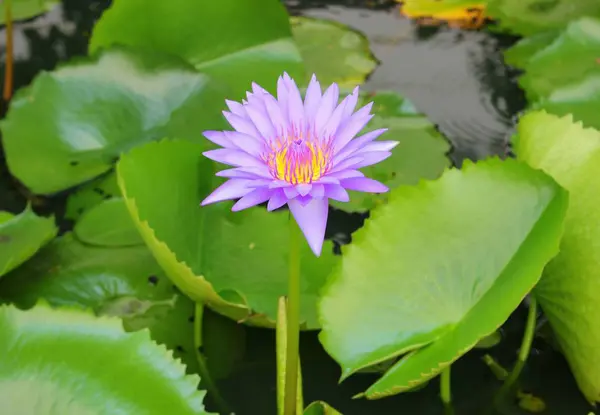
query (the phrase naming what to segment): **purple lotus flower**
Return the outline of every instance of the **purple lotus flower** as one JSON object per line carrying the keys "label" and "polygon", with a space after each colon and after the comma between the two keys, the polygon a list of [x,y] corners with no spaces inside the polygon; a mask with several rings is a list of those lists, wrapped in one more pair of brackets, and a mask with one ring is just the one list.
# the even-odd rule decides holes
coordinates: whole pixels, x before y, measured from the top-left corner
{"label": "purple lotus flower", "polygon": [[390,150],[397,145],[397,141],[374,141],[388,129],[379,129],[354,138],[372,118],[372,102],[355,112],[358,99],[358,87],[338,105],[339,91],[338,85],[334,83],[323,93],[314,74],[309,84],[304,101],[294,81],[285,73],[278,80],[276,98],[256,84],[252,83],[252,91],[242,103],[225,100],[231,112],[223,111],[224,115],[235,131],[205,131],[204,136],[223,148],[202,153],[209,159],[236,167],[218,172],[217,176],[229,178],[200,204],[203,205],[231,199],[239,199],[231,210],[238,211],[268,201],[267,209],[271,211],[287,204],[315,255],[319,256],[322,248],[327,220],[329,199],[345,202],[349,201],[348,190],[376,193],[384,193],[389,189],[381,183],[366,177],[357,169],[380,162],[391,155]]}

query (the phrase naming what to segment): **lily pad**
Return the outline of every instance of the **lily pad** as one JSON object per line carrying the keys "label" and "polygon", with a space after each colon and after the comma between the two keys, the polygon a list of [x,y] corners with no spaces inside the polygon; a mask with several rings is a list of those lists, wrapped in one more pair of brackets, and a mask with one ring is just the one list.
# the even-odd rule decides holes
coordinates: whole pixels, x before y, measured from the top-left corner
{"label": "lily pad", "polygon": [[304,17],[291,17],[291,22],[293,37],[297,44],[305,64],[307,72],[305,82],[306,86],[314,72],[323,86],[336,82],[342,87],[352,87],[364,83],[367,77],[376,67],[378,62],[371,52],[368,41],[365,36],[345,25],[330,21]]}
{"label": "lily pad", "polygon": [[220,105],[224,93],[205,75],[197,73],[192,67],[175,57],[167,59],[154,53],[142,53],[120,48],[107,51],[92,59],[79,60],[63,66],[52,72],[43,72],[35,78],[33,84],[16,94],[11,103],[7,118],[0,123],[9,170],[34,193],[48,194],[60,191],[84,182],[108,171],[120,153],[142,143],[170,135],[205,142],[198,131],[223,125]]}
{"label": "lily pad", "polygon": [[353,243],[343,247],[342,261],[323,290],[319,308],[322,330],[320,340],[330,355],[342,366],[342,379],[365,367],[401,355],[405,355],[363,394],[368,398],[375,399],[408,390],[434,377],[503,324],[540,278],[544,265],[557,253],[567,204],[567,193],[548,176],[514,160],[491,159],[477,164],[466,162],[461,170],[449,169],[440,179],[394,190],[388,203],[373,210],[364,227],[356,232]]}
{"label": "lily pad", "polygon": [[52,217],[43,217],[37,216],[28,206],[23,212],[18,215],[13,215],[7,212],[0,211],[0,276],[4,275],[32,257],[40,248],[54,238],[57,234],[58,230]]}
{"label": "lily pad", "polygon": [[203,403],[205,392],[197,390],[199,376],[185,375],[184,366],[173,359],[171,353],[151,340],[147,331],[132,333],[124,332],[118,319],[110,318],[98,318],[82,310],[70,309],[53,309],[43,304],[26,311],[19,310],[11,306],[0,306],[0,330],[3,334],[3,340],[0,344],[0,361],[2,365],[0,376],[0,395],[3,411],[8,414],[51,414],[72,415],[91,414],[106,415],[118,413],[155,414],[175,413],[183,415],[207,415]]}
{"label": "lily pad", "polygon": [[[403,114],[403,105],[405,101],[395,93],[384,92],[369,96],[369,101],[374,101],[373,112],[376,116],[368,125],[368,129],[388,128],[387,132],[382,135],[383,140],[396,140],[401,143],[392,151],[392,156],[380,163],[362,169],[363,173],[367,176],[383,183],[392,189],[404,185],[413,185],[424,179],[437,179],[451,163],[447,155],[450,150],[450,144],[435,128],[427,118],[421,115]],[[388,200],[389,193],[375,194],[361,192],[349,191],[350,201],[346,203],[331,201],[332,206],[347,211],[367,211]]]}
{"label": "lily pad", "polygon": [[547,47],[557,38],[559,31],[553,31],[543,32],[523,38],[507,50],[505,51],[503,56],[506,63],[514,67],[523,69],[535,54]]}
{"label": "lily pad", "polygon": [[120,196],[120,190],[117,182],[115,173],[112,171],[83,185],[74,192],[69,195],[66,206],[65,217],[71,220],[77,220],[87,210],[99,204],[105,200]]}
{"label": "lily pad", "polygon": [[570,200],[560,254],[545,267],[543,277],[534,292],[553,329],[561,349],[565,355],[582,392],[590,402],[600,401],[600,310],[600,258],[598,254],[600,243],[600,218],[598,188],[600,184],[600,132],[582,127],[580,123],[574,123],[571,116],[561,118],[542,112],[533,112],[520,119],[514,148],[519,158],[551,175],[561,185],[569,191]]}
{"label": "lily pad", "polygon": [[539,51],[530,59],[525,67],[526,74],[521,78],[520,83],[527,93],[528,97],[536,102],[531,106],[535,109],[541,109],[560,116],[572,114],[576,121],[582,121],[584,125],[600,129],[600,119],[598,115],[600,111],[600,64],[598,51],[600,47],[600,19],[584,18],[570,24],[548,47]]}
{"label": "lily pad", "polygon": [[[60,0],[11,0],[11,16],[13,21],[24,20],[43,14],[51,10],[59,4],[60,4]],[[4,3],[0,9],[0,25],[6,25],[6,17],[4,11]]]}
{"label": "lily pad", "polygon": [[527,36],[550,30],[563,28],[572,21],[584,16],[600,16],[600,3],[595,0],[487,0],[487,14],[500,22],[500,28],[513,33]]}
{"label": "lily pad", "polygon": [[191,372],[198,370],[193,347],[193,303],[173,287],[145,246],[117,248],[88,246],[81,243],[70,232],[50,243],[34,258],[5,277],[0,283],[0,298],[5,302],[11,302],[22,308],[30,308],[42,298],[53,306],[67,306],[93,310],[96,314],[122,317],[125,330],[134,331],[149,327],[152,339],[174,350],[175,356],[183,360]]}
{"label": "lily pad", "polygon": [[[600,77],[600,67],[598,49],[600,45],[600,20],[585,17],[571,23],[545,47],[541,48],[531,55],[524,68],[526,72],[520,82],[530,98],[549,98],[550,102],[555,91],[565,87],[571,87],[585,83],[589,75]],[[586,98],[580,94],[579,98]]]}
{"label": "lily pad", "polygon": [[401,10],[404,15],[411,18],[430,17],[446,20],[447,19],[451,20],[468,16],[467,9],[478,8],[484,7],[488,0],[402,0]]}
{"label": "lily pad", "polygon": [[100,246],[111,247],[144,245],[144,242],[132,221],[126,205],[122,198],[118,197],[103,201],[86,212],[76,224],[74,228],[74,232],[78,239],[86,244]]}
{"label": "lily pad", "polygon": [[292,37],[287,13],[280,0],[229,0],[208,1],[188,0],[174,0],[167,2],[160,0],[115,0],[95,26],[90,42],[90,51],[117,44],[124,44],[176,55],[186,60],[197,69],[231,86],[233,93],[229,98],[241,99],[253,81],[272,92],[275,87],[277,78],[285,70],[293,77],[300,79],[304,77],[304,68],[300,54]]}
{"label": "lily pad", "polygon": [[[140,147],[123,156],[117,166],[119,184],[131,214],[142,236],[169,277],[192,300],[202,302],[219,313],[248,324],[271,327],[275,326],[278,298],[287,293],[289,212],[268,212],[260,207],[234,213],[230,211],[232,202],[200,207],[200,201],[220,183],[214,179],[214,163],[202,156],[202,146],[181,140],[165,140]],[[319,291],[337,259],[333,254],[331,241],[324,245],[322,257],[316,258],[306,243],[302,244],[302,293],[301,316],[306,329],[317,329],[316,304]]]}

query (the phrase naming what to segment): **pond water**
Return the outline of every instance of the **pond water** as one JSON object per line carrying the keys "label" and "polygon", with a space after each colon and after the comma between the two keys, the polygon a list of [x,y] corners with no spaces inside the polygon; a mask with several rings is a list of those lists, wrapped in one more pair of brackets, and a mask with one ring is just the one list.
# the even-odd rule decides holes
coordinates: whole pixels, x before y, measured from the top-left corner
{"label": "pond water", "polygon": [[[525,106],[524,97],[516,85],[515,72],[503,64],[502,50],[515,42],[514,38],[481,32],[442,28],[419,28],[400,16],[395,3],[376,1],[286,1],[290,13],[338,21],[365,33],[380,64],[364,86],[370,90],[393,90],[408,98],[419,111],[427,115],[452,144],[451,159],[458,166],[465,159],[480,159],[490,155],[510,155],[509,141],[515,115]],[[86,53],[88,37],[94,22],[111,2],[102,0],[63,0],[63,5],[43,16],[15,25],[15,87],[27,85],[40,70],[51,69],[61,62]],[[431,415],[442,413],[436,380],[420,391],[377,401],[351,400],[353,395],[363,390],[375,380],[377,375],[356,375],[338,386],[339,367],[322,351],[314,332],[302,335],[302,361],[306,401],[325,400],[346,415],[413,414]],[[274,333],[266,330],[246,329],[247,357],[230,378],[220,382],[224,395],[233,405],[238,415],[275,415],[275,384]],[[546,415],[587,415],[589,410],[579,393],[563,358],[543,342],[536,341],[533,355],[523,375],[523,387],[544,399],[547,405]],[[475,351],[457,362],[453,369],[453,389],[457,415],[486,414],[493,395],[500,384],[481,360],[482,352]],[[514,361],[523,329],[523,310],[518,310],[503,328],[504,341],[492,351],[507,368]],[[7,179],[3,165],[0,169],[0,210],[21,211],[26,202],[16,189],[15,183]],[[347,243],[349,233],[362,224],[363,216],[338,213],[331,218],[327,234]],[[59,195],[51,200],[39,202],[41,210],[61,212],[65,195]],[[527,413],[508,401],[496,414],[518,415]],[[0,36],[0,48],[4,49],[4,32]]]}

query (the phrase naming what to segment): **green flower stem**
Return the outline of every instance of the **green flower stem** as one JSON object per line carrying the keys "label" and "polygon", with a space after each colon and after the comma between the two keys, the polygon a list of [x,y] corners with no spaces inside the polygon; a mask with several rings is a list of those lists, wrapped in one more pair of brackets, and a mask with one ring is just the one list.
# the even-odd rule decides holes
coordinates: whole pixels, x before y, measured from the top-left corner
{"label": "green flower stem", "polygon": [[441,373],[440,382],[440,393],[441,399],[445,407],[451,407],[452,400],[451,393],[451,366],[447,366]]}
{"label": "green flower stem", "polygon": [[530,296],[530,305],[524,334],[519,352],[518,359],[514,367],[505,382],[502,389],[501,394],[510,390],[519,377],[530,353],[534,335],[536,323],[537,307],[537,302],[534,296]]}
{"label": "green flower stem", "polygon": [[299,228],[290,213],[289,224],[290,243],[289,274],[287,304],[287,332],[285,382],[284,409],[284,415],[296,415],[297,401],[298,377],[299,355],[299,341],[300,277],[300,249],[301,233]]}
{"label": "green flower stem", "polygon": [[195,355],[198,362],[199,370],[199,374],[201,378],[201,383],[206,389],[211,398],[213,399],[221,414],[234,414],[227,403],[221,395],[217,386],[211,376],[207,365],[205,357],[202,351],[203,344],[202,337],[203,317],[204,305],[200,303],[195,303],[194,328],[194,343]]}

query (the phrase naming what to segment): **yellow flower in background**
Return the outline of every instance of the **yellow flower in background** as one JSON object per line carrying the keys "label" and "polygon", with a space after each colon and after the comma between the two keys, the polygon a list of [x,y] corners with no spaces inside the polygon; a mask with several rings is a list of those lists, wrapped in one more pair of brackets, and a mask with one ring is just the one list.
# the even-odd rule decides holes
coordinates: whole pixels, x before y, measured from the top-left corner
{"label": "yellow flower in background", "polygon": [[451,27],[457,27],[471,29],[476,29],[481,27],[486,23],[485,7],[485,3],[479,0],[397,0],[401,3],[400,10],[402,15],[415,20],[418,24],[432,26],[446,23]]}

